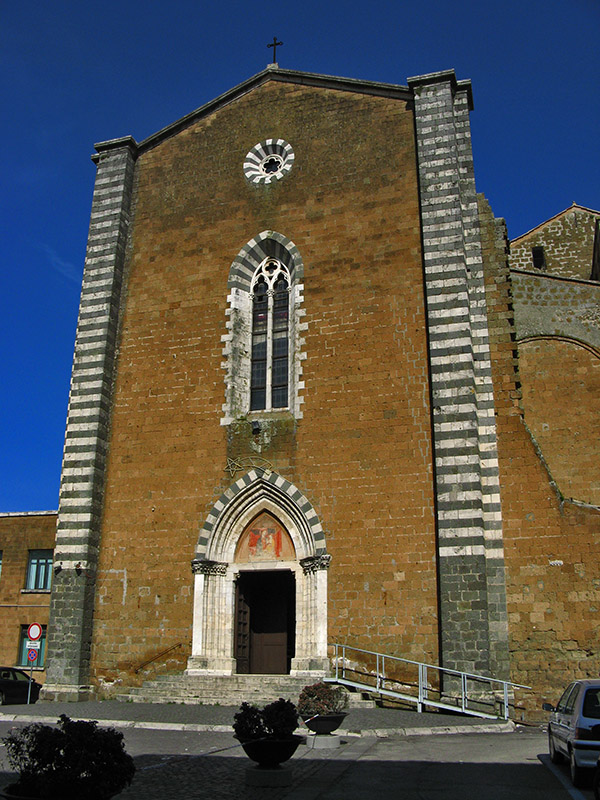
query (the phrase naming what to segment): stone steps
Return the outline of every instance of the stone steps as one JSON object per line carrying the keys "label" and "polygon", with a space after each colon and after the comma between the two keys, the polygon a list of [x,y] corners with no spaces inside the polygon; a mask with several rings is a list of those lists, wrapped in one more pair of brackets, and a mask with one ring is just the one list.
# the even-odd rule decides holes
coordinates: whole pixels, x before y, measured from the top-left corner
{"label": "stone steps", "polygon": [[[117,700],[130,702],[175,703],[239,706],[243,701],[259,705],[263,705],[283,697],[297,703],[300,693],[306,685],[318,681],[320,676],[260,675],[237,675],[225,676],[180,674],[160,676],[151,681],[147,681],[140,687],[132,688],[125,694],[118,695]],[[359,693],[349,692],[350,707],[375,707],[374,701],[363,698]]]}

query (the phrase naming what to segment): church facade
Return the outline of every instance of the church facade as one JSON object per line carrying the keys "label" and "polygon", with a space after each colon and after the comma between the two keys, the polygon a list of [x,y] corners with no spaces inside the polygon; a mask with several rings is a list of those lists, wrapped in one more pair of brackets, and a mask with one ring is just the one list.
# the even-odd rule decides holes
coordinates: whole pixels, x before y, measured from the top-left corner
{"label": "church facade", "polygon": [[476,191],[470,137],[471,85],[449,72],[421,76],[399,86],[294,72],[273,66],[139,144],[129,136],[96,145],[97,172],[69,399],[49,623],[46,696],[72,699],[136,684],[139,666],[170,651],[170,666],[190,674],[289,673],[308,677],[328,672],[334,642],[530,685],[542,693],[562,685],[564,674],[599,670],[597,604],[600,600],[600,570],[594,557],[600,535],[600,513],[593,502],[565,502],[524,419],[511,274],[503,226]]}

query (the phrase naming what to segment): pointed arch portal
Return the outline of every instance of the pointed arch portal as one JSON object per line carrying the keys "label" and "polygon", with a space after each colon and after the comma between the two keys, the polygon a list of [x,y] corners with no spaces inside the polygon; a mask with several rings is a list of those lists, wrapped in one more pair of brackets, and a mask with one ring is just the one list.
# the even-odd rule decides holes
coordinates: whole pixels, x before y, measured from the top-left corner
{"label": "pointed arch portal", "polygon": [[187,673],[233,674],[238,672],[303,674],[325,671],[327,666],[327,571],[330,562],[321,525],[311,504],[291,483],[275,473],[256,468],[241,477],[222,495],[211,511],[200,533],[196,555],[192,563],[194,575],[194,611],[192,653]]}

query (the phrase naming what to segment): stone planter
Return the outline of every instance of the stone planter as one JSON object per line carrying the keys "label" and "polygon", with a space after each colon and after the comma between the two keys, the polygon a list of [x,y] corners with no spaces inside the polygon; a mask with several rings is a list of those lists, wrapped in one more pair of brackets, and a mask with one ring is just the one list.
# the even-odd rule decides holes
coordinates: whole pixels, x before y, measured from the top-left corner
{"label": "stone planter", "polygon": [[320,714],[311,718],[311,715],[302,715],[302,718],[308,728],[318,735],[326,735],[330,734],[340,726],[347,715],[347,712],[335,712],[337,713]]}
{"label": "stone planter", "polygon": [[300,744],[305,740],[303,736],[299,735],[293,735],[292,738],[283,740],[266,739],[246,741],[241,743],[244,750],[251,760],[255,761],[261,769],[271,769],[279,767],[280,764],[290,759],[293,755]]}

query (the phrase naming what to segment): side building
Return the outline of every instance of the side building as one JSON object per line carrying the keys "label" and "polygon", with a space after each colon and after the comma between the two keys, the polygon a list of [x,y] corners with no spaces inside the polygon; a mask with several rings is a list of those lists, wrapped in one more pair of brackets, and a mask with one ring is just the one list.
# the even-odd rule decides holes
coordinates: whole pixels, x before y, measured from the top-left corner
{"label": "side building", "polygon": [[[33,664],[34,678],[40,682],[44,682],[47,656],[46,642],[52,580],[57,513],[53,512],[0,513],[0,662],[2,666],[19,667],[28,671]],[[33,662],[28,659],[28,627],[35,622],[41,625],[43,631],[37,658]]]}
{"label": "side building", "polygon": [[597,399],[600,393],[600,213],[575,204],[510,243],[510,265],[525,419],[562,497],[600,507],[600,468],[598,446],[600,415]]}

